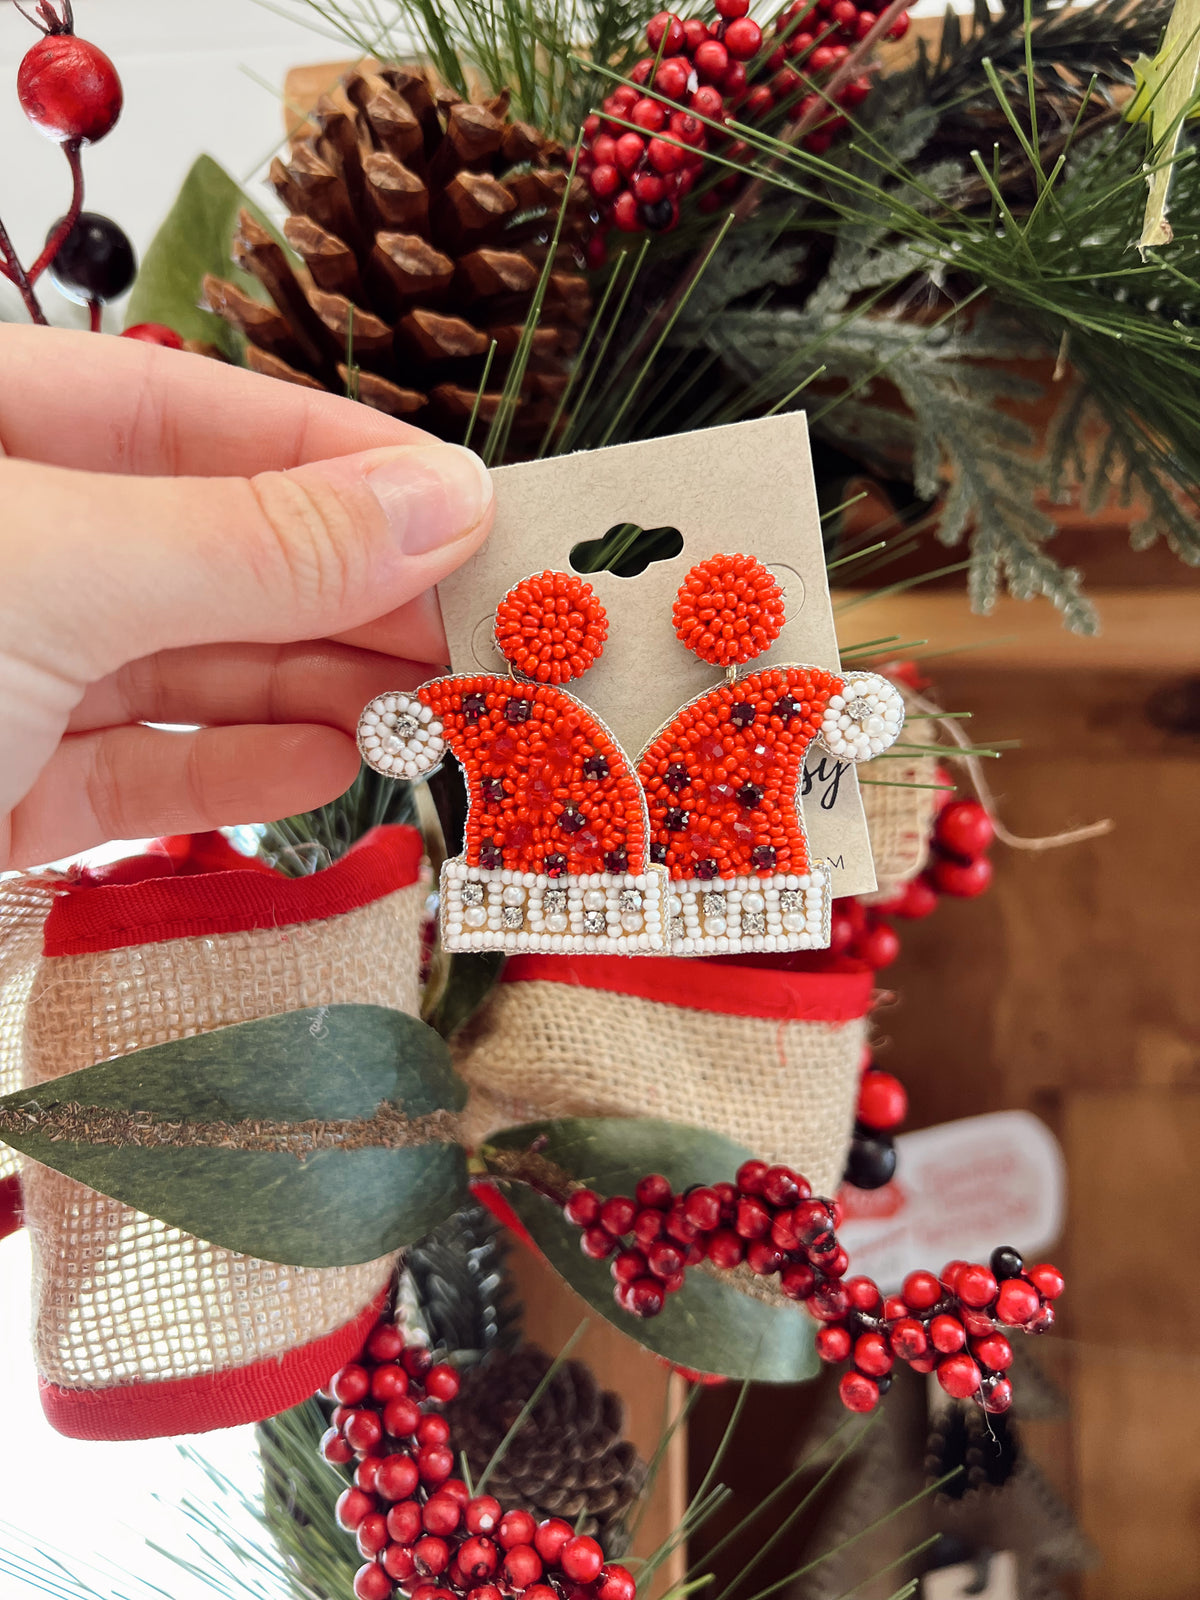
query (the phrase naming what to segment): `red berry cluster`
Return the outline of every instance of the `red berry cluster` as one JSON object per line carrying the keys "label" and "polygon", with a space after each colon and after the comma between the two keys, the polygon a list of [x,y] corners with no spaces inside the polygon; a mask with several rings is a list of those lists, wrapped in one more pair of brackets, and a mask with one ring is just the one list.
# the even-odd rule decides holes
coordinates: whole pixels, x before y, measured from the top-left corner
{"label": "red berry cluster", "polygon": [[[669,230],[678,220],[680,204],[692,190],[703,168],[705,152],[719,145],[730,158],[745,157],[748,148],[726,131],[726,124],[807,119],[813,124],[802,142],[817,154],[826,150],[848,119],[817,92],[876,23],[877,13],[845,0],[797,0],[778,15],[774,25],[775,47],[771,49],[759,24],[749,17],[750,0],[716,0],[713,20],[659,12],[646,27],[646,41],[652,53],[635,63],[629,84],[618,86],[584,125],[579,167],[596,202],[600,227],[592,249],[593,266],[603,261],[603,235],[614,227],[624,232]],[[849,109],[861,104],[871,89],[869,78],[860,75],[842,86],[835,97],[837,106]],[[701,209],[713,209],[741,184],[735,171],[700,198]],[[900,39],[909,26],[906,12],[889,27],[887,38]]]}
{"label": "red berry cluster", "polygon": [[385,1321],[377,1324],[358,1360],[339,1369],[327,1391],[338,1403],[320,1449],[327,1460],[342,1466],[356,1459],[353,1485],[339,1496],[336,1509],[339,1525],[355,1535],[364,1561],[352,1585],[357,1600],[390,1600],[397,1590],[414,1600],[551,1600],[636,1600],[636,1583],[625,1567],[606,1563],[601,1546],[556,1517],[537,1523],[525,1510],[506,1511],[492,1495],[473,1495],[464,1480],[452,1476],[455,1457],[448,1423],[439,1408],[457,1395],[460,1381],[452,1366],[434,1363],[425,1347],[406,1344],[400,1329]]}
{"label": "red berry cluster", "polygon": [[723,1271],[744,1267],[760,1277],[778,1276],[781,1293],[801,1303],[822,1326],[816,1340],[819,1355],[828,1362],[854,1361],[839,1385],[843,1401],[851,1411],[870,1411],[889,1386],[897,1357],[923,1372],[935,1371],[944,1390],[959,1398],[973,1398],[989,1411],[1002,1412],[1011,1404],[1011,1384],[1004,1375],[1013,1357],[1004,1327],[1040,1334],[1054,1325],[1053,1301],[1063,1290],[1063,1276],[1051,1265],[1038,1265],[1026,1272],[1019,1255],[1008,1247],[994,1252],[991,1268],[955,1261],[938,1278],[926,1271],[909,1274],[900,1294],[885,1298],[871,1278],[846,1276],[850,1263],[835,1234],[841,1211],[836,1202],[814,1197],[808,1182],[787,1168],[751,1159],[739,1168],[735,1181],[695,1187],[675,1195],[667,1178],[653,1173],[640,1181],[634,1195],[603,1198],[587,1187],[574,1190],[563,1205],[567,1219],[582,1229],[581,1248],[592,1259],[611,1259],[617,1305],[644,1318],[661,1312],[666,1296],[682,1288],[687,1268],[706,1262]]}

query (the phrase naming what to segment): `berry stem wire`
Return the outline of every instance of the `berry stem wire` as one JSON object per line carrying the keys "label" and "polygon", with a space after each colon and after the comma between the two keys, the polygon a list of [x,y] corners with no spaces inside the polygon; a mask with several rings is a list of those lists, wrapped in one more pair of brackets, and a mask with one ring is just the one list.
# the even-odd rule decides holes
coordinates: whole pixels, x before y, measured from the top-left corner
{"label": "berry stem wire", "polygon": [[0,271],[18,289],[32,322],[37,325],[48,326],[48,320],[38,300],[28,275],[21,265],[5,224],[0,219]]}
{"label": "berry stem wire", "polygon": [[79,218],[84,203],[84,184],[82,160],[80,146],[77,141],[72,141],[63,146],[72,177],[72,196],[68,212],[53,231],[42,251],[29,270],[28,276],[31,284],[35,284],[43,273],[53,262]]}

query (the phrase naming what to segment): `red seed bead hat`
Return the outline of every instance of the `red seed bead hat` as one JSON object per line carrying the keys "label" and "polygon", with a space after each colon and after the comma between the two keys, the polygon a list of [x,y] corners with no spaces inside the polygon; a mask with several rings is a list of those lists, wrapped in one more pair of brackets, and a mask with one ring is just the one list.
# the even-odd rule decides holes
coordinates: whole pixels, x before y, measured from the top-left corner
{"label": "red seed bead hat", "polygon": [[608,632],[606,611],[589,584],[573,574],[548,570],[526,579],[509,590],[496,609],[495,640],[499,650],[518,672],[531,681],[556,686],[583,675],[602,653]]}
{"label": "red seed bead hat", "polygon": [[672,615],[677,638],[695,655],[714,666],[727,667],[742,664],[765,652],[778,637],[784,621],[784,599],[778,583],[766,567],[754,558],[743,554],[715,556],[692,567],[678,591]]}

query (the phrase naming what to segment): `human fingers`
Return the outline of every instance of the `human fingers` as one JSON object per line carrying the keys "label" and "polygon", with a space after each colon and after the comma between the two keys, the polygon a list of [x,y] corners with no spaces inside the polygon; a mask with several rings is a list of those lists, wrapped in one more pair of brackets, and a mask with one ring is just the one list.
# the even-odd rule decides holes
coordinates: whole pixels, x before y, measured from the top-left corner
{"label": "human fingers", "polygon": [[123,478],[67,471],[14,460],[0,461],[0,497],[6,513],[0,533],[0,639],[41,670],[87,683],[131,659],[169,648],[226,641],[287,642],[333,636],[390,613],[440,581],[477,548],[491,526],[491,480],[477,456],[454,445],[425,443],[352,455],[250,479]]}
{"label": "human fingers", "polygon": [[69,718],[68,731],[74,733],[138,723],[214,725],[307,723],[325,725],[352,733],[365,703],[391,689],[412,689],[431,674],[429,665],[327,642],[281,645],[214,645],[168,651],[137,659],[89,687]]}
{"label": "human fingers", "polygon": [[252,476],[367,449],[422,442],[430,437],[424,431],[345,398],[266,378],[211,359],[131,340],[13,324],[0,326],[0,362],[6,378],[0,390],[0,454],[87,471],[145,475]]}
{"label": "human fingers", "polygon": [[56,859],[109,840],[145,837],[150,834],[195,832],[244,822],[248,818],[269,820],[315,808],[334,799],[351,784],[359,767],[354,741],[334,729],[310,726],[240,726],[183,732],[129,726],[66,737],[11,816],[7,852],[0,837],[0,865],[18,866]]}

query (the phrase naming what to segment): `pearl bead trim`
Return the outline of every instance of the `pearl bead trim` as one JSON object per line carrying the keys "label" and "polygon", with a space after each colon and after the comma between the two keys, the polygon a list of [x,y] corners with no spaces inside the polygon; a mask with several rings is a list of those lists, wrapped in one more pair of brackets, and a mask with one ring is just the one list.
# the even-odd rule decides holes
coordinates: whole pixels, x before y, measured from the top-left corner
{"label": "pearl bead trim", "polygon": [[431,710],[414,695],[396,692],[375,697],[361,713],[357,730],[357,743],[364,762],[374,770],[389,778],[412,780],[427,777],[443,763],[447,748],[442,725]]}
{"label": "pearl bead trim", "polygon": [[896,687],[880,675],[850,670],[845,676],[843,690],[829,699],[818,734],[819,739],[834,756],[855,762],[868,760],[889,748],[898,737],[904,722],[905,710],[903,699]]}
{"label": "pearl bead trim", "polygon": [[812,863],[805,875],[745,876],[723,879],[674,881],[669,887],[670,948],[672,955],[708,955],[759,952],[784,952],[827,947],[830,938],[831,876],[825,863]]}
{"label": "pearl bead trim", "polygon": [[667,873],[657,866],[641,874],[596,874],[551,878],[543,874],[475,867],[459,857],[446,861],[442,867],[440,923],[443,947],[450,951],[536,951],[565,954],[662,954],[667,952]]}

